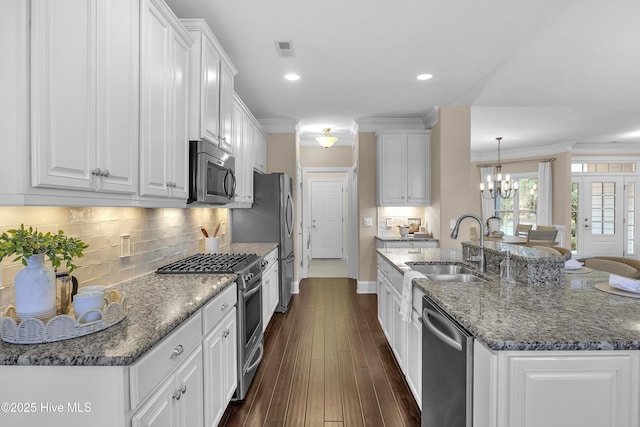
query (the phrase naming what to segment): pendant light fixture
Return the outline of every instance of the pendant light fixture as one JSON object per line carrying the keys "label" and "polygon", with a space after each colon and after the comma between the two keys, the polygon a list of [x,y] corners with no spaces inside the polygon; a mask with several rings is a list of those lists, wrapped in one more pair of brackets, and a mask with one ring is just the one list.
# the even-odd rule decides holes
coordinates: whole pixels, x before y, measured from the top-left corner
{"label": "pendant light fixture", "polygon": [[488,192],[485,192],[485,184],[481,182],[480,185],[481,196],[488,199],[494,199],[499,196],[502,199],[508,199],[516,195],[518,188],[518,180],[510,180],[510,176],[508,174],[503,178],[501,171],[500,156],[500,146],[502,137],[496,137],[498,144],[498,161],[496,167],[496,176],[488,175],[487,178],[487,188]]}
{"label": "pendant light fixture", "polygon": [[329,132],[330,132],[331,128],[324,128],[323,130],[324,134],[323,136],[314,138],[316,139],[316,140],[322,147],[327,148],[331,147],[338,139],[338,138],[331,136]]}

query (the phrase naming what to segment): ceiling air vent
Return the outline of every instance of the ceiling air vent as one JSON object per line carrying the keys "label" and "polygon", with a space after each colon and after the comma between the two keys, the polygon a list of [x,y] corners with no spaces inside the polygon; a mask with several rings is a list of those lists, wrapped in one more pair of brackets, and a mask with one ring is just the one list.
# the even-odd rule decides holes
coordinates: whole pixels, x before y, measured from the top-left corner
{"label": "ceiling air vent", "polygon": [[293,49],[293,46],[291,41],[275,41],[276,46],[278,53],[280,57],[295,57],[295,53]]}

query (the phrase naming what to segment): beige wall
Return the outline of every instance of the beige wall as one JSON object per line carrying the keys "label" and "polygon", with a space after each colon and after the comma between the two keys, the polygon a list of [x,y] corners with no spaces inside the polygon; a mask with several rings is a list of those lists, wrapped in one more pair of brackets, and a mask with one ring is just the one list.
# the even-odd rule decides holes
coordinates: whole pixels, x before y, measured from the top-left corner
{"label": "beige wall", "polygon": [[[61,229],[68,235],[79,238],[89,245],[84,257],[75,261],[79,268],[72,273],[78,278],[81,286],[95,284],[112,285],[151,272],[163,265],[204,250],[204,240],[199,226],[203,226],[211,232],[221,223],[219,234],[222,246],[228,245],[228,209],[216,208],[170,209],[55,207],[13,207],[1,206],[0,211],[0,232],[24,225],[33,227],[43,232],[56,232]],[[12,262],[13,256],[1,262],[0,307],[14,302],[14,292],[13,283],[16,272],[22,269],[22,264]],[[120,238],[121,234],[129,234],[131,238],[131,256],[120,258]]]}
{"label": "beige wall", "polygon": [[330,148],[302,146],[300,148],[300,166],[305,167],[352,167],[354,163],[354,151],[351,147],[339,146],[334,146]]}
{"label": "beige wall", "polygon": [[373,219],[375,225],[377,221],[376,190],[376,138],[374,133],[363,132],[359,134],[358,159],[358,198],[359,248],[358,281],[362,282],[377,281],[376,260],[376,253],[375,236],[377,232],[377,227],[362,227],[362,218],[369,217]]}
{"label": "beige wall", "polygon": [[286,173],[295,180],[296,174],[296,145],[294,133],[272,133],[268,135],[267,146],[267,173],[282,172]]}
{"label": "beige wall", "polygon": [[449,106],[440,108],[438,122],[432,129],[432,204],[427,210],[427,223],[432,224],[434,237],[440,239],[440,248],[459,248],[462,240],[468,239],[468,227],[462,227],[457,241],[450,238],[450,220],[455,220],[463,213],[479,213],[472,210],[472,195],[469,186],[471,172],[470,159],[470,106]]}

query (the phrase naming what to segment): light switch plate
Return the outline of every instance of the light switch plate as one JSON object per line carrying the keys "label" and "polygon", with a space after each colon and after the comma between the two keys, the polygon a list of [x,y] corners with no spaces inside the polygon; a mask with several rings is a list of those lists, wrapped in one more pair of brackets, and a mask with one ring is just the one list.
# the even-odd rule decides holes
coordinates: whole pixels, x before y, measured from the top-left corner
{"label": "light switch plate", "polygon": [[373,222],[372,218],[363,218],[363,227],[371,227],[373,226]]}
{"label": "light switch plate", "polygon": [[450,229],[453,230],[455,226],[456,222],[456,219],[450,219]]}
{"label": "light switch plate", "polygon": [[121,235],[120,238],[120,256],[121,258],[125,257],[129,257],[131,253],[130,239],[131,235]]}

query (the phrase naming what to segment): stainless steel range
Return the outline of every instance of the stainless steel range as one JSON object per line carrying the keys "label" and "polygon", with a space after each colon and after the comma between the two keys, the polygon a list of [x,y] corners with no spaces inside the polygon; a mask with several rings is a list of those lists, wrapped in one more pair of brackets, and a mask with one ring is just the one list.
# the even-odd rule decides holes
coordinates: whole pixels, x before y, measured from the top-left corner
{"label": "stainless steel range", "polygon": [[242,400],[245,396],[264,353],[262,315],[262,258],[255,254],[197,254],[184,259],[159,268],[156,272],[160,274],[214,274],[233,273],[238,275],[237,283],[238,287],[237,317],[238,333],[238,384],[233,400]]}

